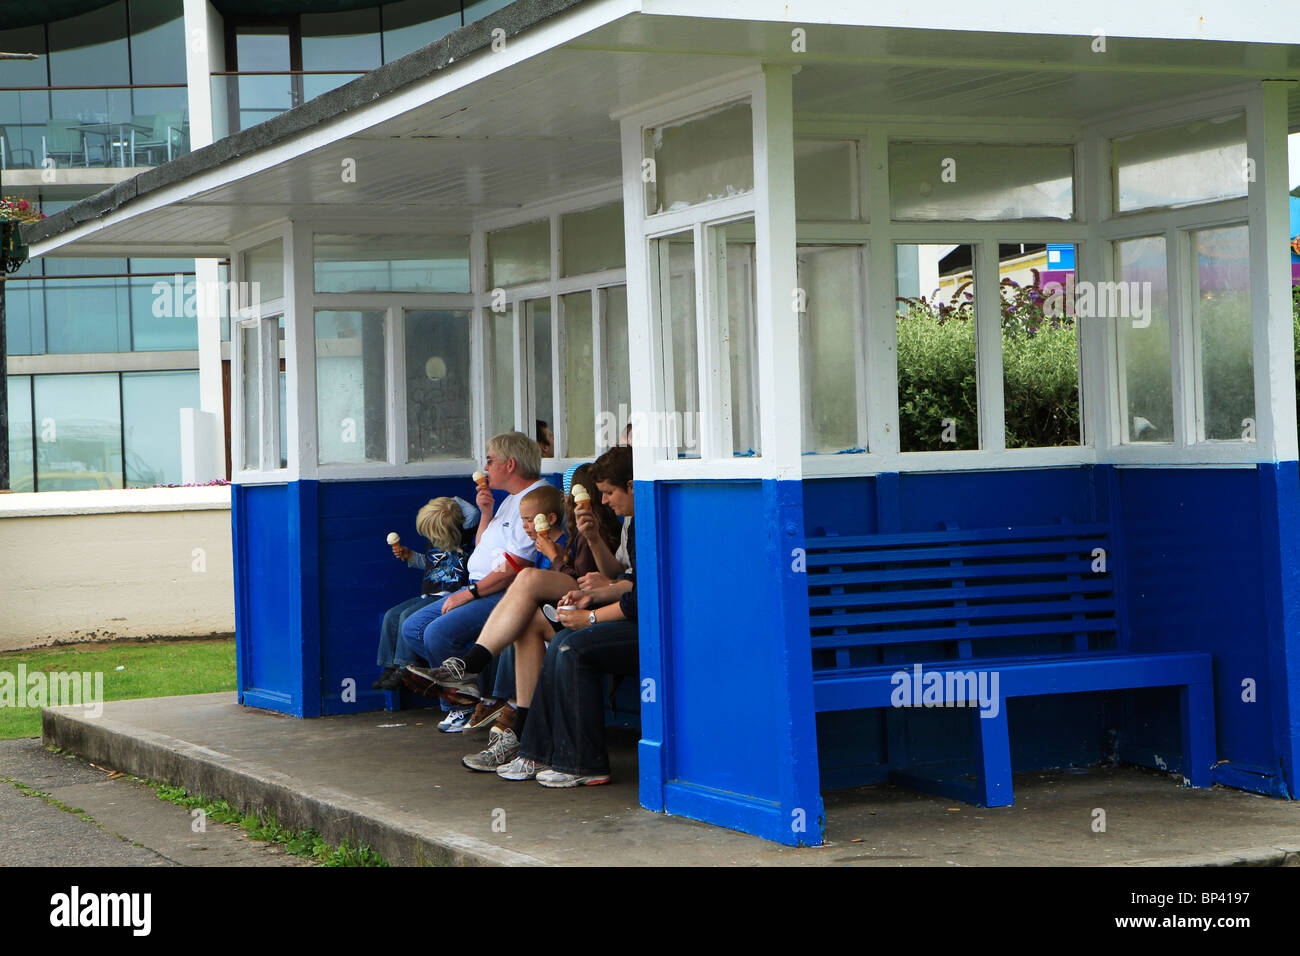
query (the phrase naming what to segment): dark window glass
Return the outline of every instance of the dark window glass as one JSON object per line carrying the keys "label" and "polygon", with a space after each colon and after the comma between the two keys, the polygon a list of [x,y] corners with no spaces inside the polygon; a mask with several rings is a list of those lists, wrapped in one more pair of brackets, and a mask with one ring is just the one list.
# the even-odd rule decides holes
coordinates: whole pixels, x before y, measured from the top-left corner
{"label": "dark window glass", "polygon": [[363,71],[376,68],[382,64],[380,37],[379,10],[372,9],[318,14],[303,14],[301,18],[302,40],[302,69],[308,71]]}
{"label": "dark window glass", "polygon": [[460,3],[446,0],[404,0],[400,2],[383,5],[383,50],[385,62],[390,62],[438,40],[461,26]]}
{"label": "dark window glass", "polygon": [[185,84],[187,80],[186,71],[186,49],[182,0],[129,0],[132,62],[132,76],[134,84]]}
{"label": "dark window glass", "polygon": [[81,15],[52,22],[48,25],[50,48],[49,56],[51,83],[55,86],[90,86],[127,85],[131,82],[127,38],[127,17],[124,3],[120,1]]}

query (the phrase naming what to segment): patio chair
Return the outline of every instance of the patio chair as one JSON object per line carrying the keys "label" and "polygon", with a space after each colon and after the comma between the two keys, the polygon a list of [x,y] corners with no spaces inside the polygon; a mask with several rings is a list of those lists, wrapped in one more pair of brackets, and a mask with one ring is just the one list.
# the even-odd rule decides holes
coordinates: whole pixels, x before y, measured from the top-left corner
{"label": "patio chair", "polygon": [[[35,167],[34,151],[26,148],[15,148],[14,143],[22,142],[21,138],[13,136],[11,128],[0,126],[0,169],[30,169]],[[28,158],[26,163],[20,164],[15,162],[15,157],[24,153]]]}
{"label": "patio chair", "polygon": [[88,157],[82,132],[73,128],[77,123],[71,120],[52,119],[46,122],[42,142],[43,159],[53,158],[57,163],[61,158],[69,165],[73,165],[79,156],[83,165],[88,166]]}
{"label": "patio chair", "polygon": [[135,125],[148,127],[150,132],[137,132],[134,144],[135,152],[145,152],[147,161],[152,165],[171,160],[182,153],[186,134],[184,124],[184,112],[178,110],[152,114],[140,114],[132,117],[132,121]]}

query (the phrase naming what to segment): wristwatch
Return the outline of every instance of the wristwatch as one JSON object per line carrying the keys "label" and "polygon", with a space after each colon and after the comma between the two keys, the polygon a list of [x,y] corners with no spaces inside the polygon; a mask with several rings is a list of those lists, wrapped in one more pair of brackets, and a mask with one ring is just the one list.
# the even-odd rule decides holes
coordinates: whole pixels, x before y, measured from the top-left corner
{"label": "wristwatch", "polygon": [[472,595],[476,600],[481,596],[479,592],[477,583],[469,585],[468,590]]}
{"label": "wristwatch", "polygon": [[596,614],[594,610],[589,613],[588,625],[593,625],[597,622],[596,618]]}

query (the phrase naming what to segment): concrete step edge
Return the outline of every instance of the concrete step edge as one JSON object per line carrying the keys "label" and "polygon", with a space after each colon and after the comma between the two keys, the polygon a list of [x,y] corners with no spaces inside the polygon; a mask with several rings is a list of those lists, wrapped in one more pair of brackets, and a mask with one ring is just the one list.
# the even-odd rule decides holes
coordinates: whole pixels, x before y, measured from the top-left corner
{"label": "concrete step edge", "polygon": [[298,829],[312,828],[334,845],[345,839],[369,845],[393,865],[417,865],[420,861],[445,866],[548,866],[545,861],[444,828],[421,817],[323,787],[308,787],[296,778],[261,768],[224,753],[104,717],[89,717],[81,707],[61,707],[42,710],[42,742],[47,746],[56,746],[108,769],[156,780],[257,812],[273,811],[282,825]]}

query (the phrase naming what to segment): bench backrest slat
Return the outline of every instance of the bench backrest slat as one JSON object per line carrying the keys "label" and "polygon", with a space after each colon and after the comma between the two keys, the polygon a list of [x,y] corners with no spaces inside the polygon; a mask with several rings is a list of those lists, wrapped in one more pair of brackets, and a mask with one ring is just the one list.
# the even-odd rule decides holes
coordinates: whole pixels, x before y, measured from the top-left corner
{"label": "bench backrest slat", "polygon": [[812,648],[833,651],[835,669],[861,663],[851,648],[872,648],[889,659],[908,659],[908,645],[926,645],[929,654],[937,641],[965,657],[981,642],[1000,638],[996,652],[1007,654],[1007,639],[1030,655],[1043,653],[1044,639],[1078,650],[1101,649],[1119,633],[1118,606],[1112,574],[1092,571],[1094,550],[1109,547],[1106,525],[1063,525],[1016,528],[957,529],[901,534],[812,537],[806,543]]}

